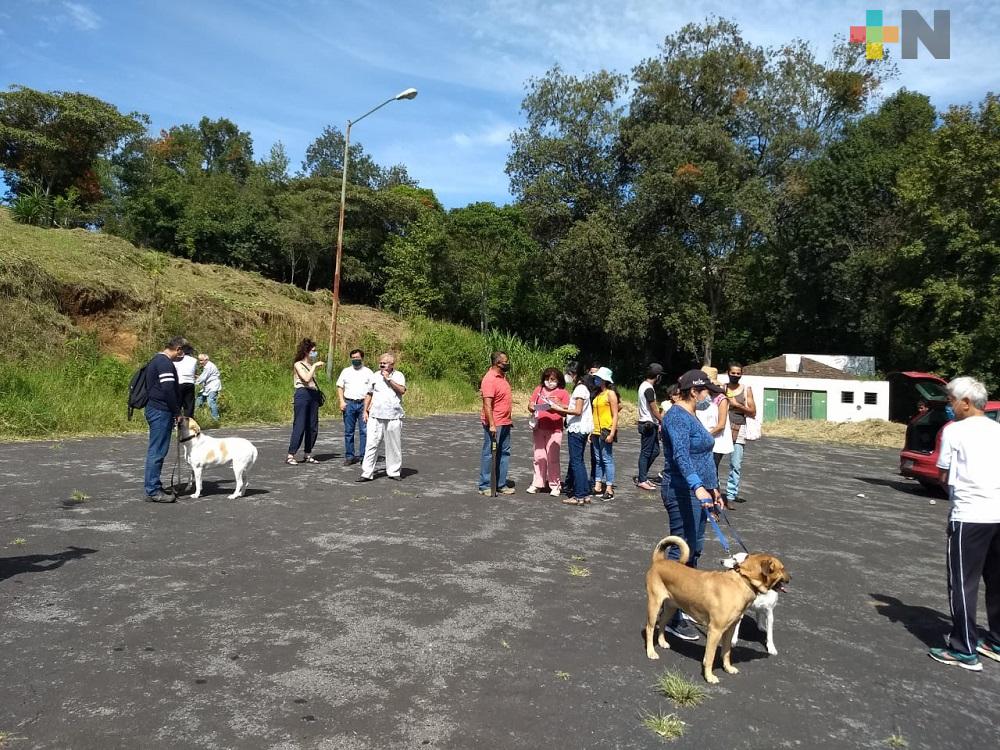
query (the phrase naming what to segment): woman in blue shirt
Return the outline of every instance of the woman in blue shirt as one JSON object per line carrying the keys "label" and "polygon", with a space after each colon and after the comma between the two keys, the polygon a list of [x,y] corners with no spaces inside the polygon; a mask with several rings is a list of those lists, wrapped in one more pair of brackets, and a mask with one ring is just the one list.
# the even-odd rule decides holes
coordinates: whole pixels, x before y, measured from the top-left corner
{"label": "woman in blue shirt", "polygon": [[[706,519],[708,513],[722,506],[713,454],[715,440],[696,417],[695,412],[710,405],[712,395],[722,392],[702,370],[690,370],[679,379],[680,398],[666,413],[662,420],[662,434],[665,451],[665,468],[660,492],[669,518],[670,534],[680,536],[686,540],[691,550],[688,566],[696,567],[703,548]],[[679,611],[666,627],[668,631],[685,640],[696,640],[699,632],[685,621]],[[679,559],[679,549],[672,546],[667,558]]]}

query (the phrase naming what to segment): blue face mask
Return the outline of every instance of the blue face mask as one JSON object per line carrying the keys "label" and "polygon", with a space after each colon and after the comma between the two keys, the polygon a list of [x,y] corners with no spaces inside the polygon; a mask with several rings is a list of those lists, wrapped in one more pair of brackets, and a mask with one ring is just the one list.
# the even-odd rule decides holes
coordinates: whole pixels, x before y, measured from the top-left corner
{"label": "blue face mask", "polygon": [[600,388],[604,381],[600,378],[598,377],[594,377],[593,382],[595,386],[596,387]]}
{"label": "blue face mask", "polygon": [[703,399],[699,400],[696,404],[696,409],[700,411],[705,410],[709,408],[711,404],[711,399],[710,395],[706,395]]}
{"label": "blue face mask", "polygon": [[316,351],[310,351],[309,356],[310,360],[316,361],[318,358],[318,352]]}
{"label": "blue face mask", "polygon": [[953,408],[950,403],[945,406],[945,414],[948,420],[954,420],[956,415]]}

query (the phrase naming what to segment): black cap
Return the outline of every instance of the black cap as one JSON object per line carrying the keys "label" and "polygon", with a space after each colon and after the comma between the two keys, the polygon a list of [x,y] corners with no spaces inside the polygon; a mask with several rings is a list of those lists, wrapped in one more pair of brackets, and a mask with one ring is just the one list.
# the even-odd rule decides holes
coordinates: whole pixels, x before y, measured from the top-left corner
{"label": "black cap", "polygon": [[664,369],[661,364],[654,362],[649,364],[647,371],[648,373],[647,377],[651,377],[655,376],[662,375],[664,371]]}
{"label": "black cap", "polygon": [[724,392],[722,388],[712,382],[708,375],[703,371],[699,369],[695,369],[684,373],[678,380],[678,385],[681,390],[688,390],[694,388],[705,388],[713,393],[720,394]]}

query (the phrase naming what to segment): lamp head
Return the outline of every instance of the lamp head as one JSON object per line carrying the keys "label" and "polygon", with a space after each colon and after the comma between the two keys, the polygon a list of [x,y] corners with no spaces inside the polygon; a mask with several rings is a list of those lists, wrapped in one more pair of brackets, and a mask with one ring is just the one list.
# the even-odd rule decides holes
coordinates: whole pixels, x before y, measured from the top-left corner
{"label": "lamp head", "polygon": [[415,98],[418,93],[417,89],[413,88],[408,88],[395,96],[394,99],[397,100],[411,100]]}

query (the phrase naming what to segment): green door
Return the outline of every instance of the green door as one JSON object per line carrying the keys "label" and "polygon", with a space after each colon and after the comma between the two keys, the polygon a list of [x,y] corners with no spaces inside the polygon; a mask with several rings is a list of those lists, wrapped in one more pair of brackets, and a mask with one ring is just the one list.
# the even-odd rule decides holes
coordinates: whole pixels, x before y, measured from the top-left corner
{"label": "green door", "polygon": [[772,422],[777,420],[778,406],[778,394],[777,389],[770,389],[764,388],[764,421],[768,421]]}
{"label": "green door", "polygon": [[813,391],[812,396],[812,401],[811,418],[814,420],[827,420],[827,392],[823,391]]}

